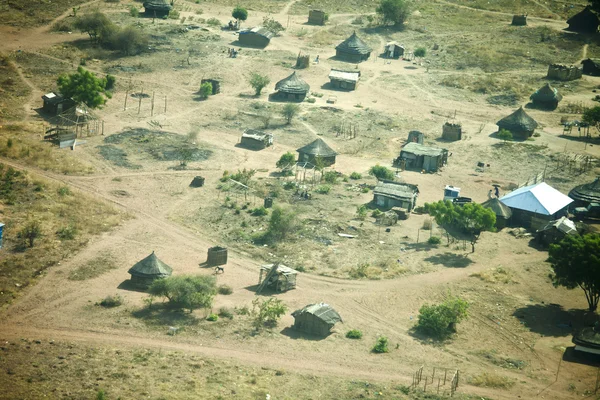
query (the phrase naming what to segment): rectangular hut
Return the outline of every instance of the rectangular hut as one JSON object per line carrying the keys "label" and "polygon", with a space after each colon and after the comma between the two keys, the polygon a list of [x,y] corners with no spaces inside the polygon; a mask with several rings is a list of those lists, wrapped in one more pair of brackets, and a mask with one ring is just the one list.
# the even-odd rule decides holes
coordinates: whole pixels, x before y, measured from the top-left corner
{"label": "rectangular hut", "polygon": [[373,192],[374,197],[373,201],[376,206],[381,208],[388,209],[398,207],[405,209],[409,212],[416,206],[416,203],[419,192],[417,185],[383,180],[385,181],[379,181]]}
{"label": "rectangular hut", "polygon": [[42,96],[43,104],[42,110],[46,113],[53,116],[57,115],[61,113],[65,110],[74,106],[75,102],[70,99],[66,99],[60,94],[54,92],[50,92]]}
{"label": "rectangular hut", "polygon": [[296,288],[296,282],[298,273],[299,272],[282,264],[269,264],[261,266],[259,277],[259,288],[261,290],[267,287],[277,292],[284,292]]}
{"label": "rectangular hut", "polygon": [[579,79],[581,79],[583,71],[580,67],[573,65],[551,64],[548,69],[547,78],[552,80],[569,81]]}
{"label": "rectangular hut", "polygon": [[328,18],[327,14],[324,11],[320,10],[309,10],[308,24],[317,25],[325,25],[326,22]]}
{"label": "rectangular hut", "polygon": [[396,42],[390,42],[386,44],[385,49],[384,56],[387,58],[393,59],[397,59],[403,56],[405,52],[405,48],[401,45],[400,45]]}
{"label": "rectangular hut", "polygon": [[461,140],[462,136],[462,128],[461,124],[447,122],[443,125],[442,138],[449,141],[456,141]]}
{"label": "rectangular hut", "polygon": [[246,129],[242,135],[241,139],[240,146],[250,149],[255,150],[261,150],[273,145],[273,135],[259,130],[250,129]]}
{"label": "rectangular hut", "polygon": [[412,169],[423,170],[427,172],[435,172],[447,164],[448,158],[448,149],[427,146],[417,143],[407,143],[401,150],[399,157],[394,162],[394,166],[399,166],[404,169]]}
{"label": "rectangular hut", "polygon": [[332,69],[329,75],[330,83],[333,89],[348,90],[355,90],[359,80],[360,76],[360,71],[347,71],[336,69]]}
{"label": "rectangular hut", "polygon": [[264,48],[270,43],[270,39],[274,37],[274,33],[267,29],[267,28],[260,26],[249,29],[243,30],[239,32],[239,40],[240,44],[250,47]]}

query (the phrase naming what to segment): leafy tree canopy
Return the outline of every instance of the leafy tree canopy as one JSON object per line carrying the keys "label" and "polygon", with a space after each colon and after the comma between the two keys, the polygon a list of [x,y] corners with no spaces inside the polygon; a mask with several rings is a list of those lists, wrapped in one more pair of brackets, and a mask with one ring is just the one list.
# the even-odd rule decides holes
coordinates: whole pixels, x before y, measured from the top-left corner
{"label": "leafy tree canopy", "polygon": [[216,285],[216,280],[214,276],[201,275],[199,276],[174,276],[154,281],[148,290],[151,295],[161,297],[167,298],[170,304],[175,307],[187,309],[191,312],[195,309],[202,308],[208,308],[212,306],[213,299],[217,292]]}
{"label": "leafy tree canopy", "polygon": [[58,89],[63,96],[73,99],[77,103],[82,102],[91,108],[95,108],[104,104],[107,99],[102,95],[105,93],[106,79],[96,77],[94,74],[86,70],[80,66],[75,73],[69,75],[65,74],[61,75],[57,81]]}
{"label": "leafy tree canopy", "polygon": [[249,81],[250,86],[255,89],[255,95],[258,96],[261,94],[263,88],[269,84],[270,83],[270,79],[265,75],[261,75],[257,73],[252,73],[248,81]]}
{"label": "leafy tree canopy", "polygon": [[599,131],[600,129],[600,106],[596,106],[591,108],[587,108],[583,113],[582,120],[590,125],[596,127]]}
{"label": "leafy tree canopy", "polygon": [[381,0],[380,4],[376,9],[377,14],[379,14],[384,24],[392,24],[396,26],[400,26],[404,24],[408,17],[410,13],[410,9],[408,1],[404,0]]}
{"label": "leafy tree canopy", "polygon": [[282,168],[293,165],[296,161],[295,155],[294,154],[290,152],[285,152],[287,153],[283,154],[277,162],[276,165],[278,168]]}
{"label": "leafy tree canopy", "polygon": [[455,325],[469,316],[467,312],[469,305],[465,300],[457,297],[453,297],[448,299],[441,304],[437,305],[423,305],[419,311],[418,322],[416,328],[420,332],[438,339],[443,339],[452,334],[455,330]]}
{"label": "leafy tree canopy", "polygon": [[372,167],[371,167],[369,171],[369,175],[376,177],[379,180],[394,180],[395,176],[395,175],[394,171],[384,166],[381,166],[378,164]]}
{"label": "leafy tree canopy", "polygon": [[245,8],[238,6],[237,6],[233,9],[232,13],[232,17],[239,21],[246,21],[248,16],[248,12]]}

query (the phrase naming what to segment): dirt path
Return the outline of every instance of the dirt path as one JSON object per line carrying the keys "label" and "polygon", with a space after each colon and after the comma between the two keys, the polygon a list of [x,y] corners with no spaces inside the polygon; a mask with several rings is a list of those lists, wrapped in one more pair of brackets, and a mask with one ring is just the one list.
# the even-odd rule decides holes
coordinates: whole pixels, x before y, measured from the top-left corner
{"label": "dirt path", "polygon": [[587,56],[588,50],[588,46],[590,46],[586,43],[587,44],[584,44],[582,48],[582,52],[581,59],[574,64],[577,65],[581,64],[584,60],[588,58]]}
{"label": "dirt path", "polygon": [[33,104],[39,101],[40,96],[43,94],[41,90],[32,83],[24,74],[21,67],[15,61],[10,61],[10,62],[20,78],[31,90],[31,93],[28,100],[23,104],[23,108],[25,112],[25,121],[30,120],[35,113],[33,111]]}
{"label": "dirt path", "polygon": [[289,13],[290,8],[297,2],[300,0],[292,0],[288,2],[278,14],[282,16],[288,15]]}

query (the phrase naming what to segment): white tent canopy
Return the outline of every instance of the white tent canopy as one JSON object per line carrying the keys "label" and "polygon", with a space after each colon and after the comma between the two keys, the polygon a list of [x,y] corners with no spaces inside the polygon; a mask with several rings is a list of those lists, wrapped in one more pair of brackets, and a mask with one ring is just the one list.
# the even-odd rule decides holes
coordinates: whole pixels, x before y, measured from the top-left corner
{"label": "white tent canopy", "polygon": [[559,211],[568,205],[573,202],[573,200],[544,182],[520,188],[500,198],[501,202],[511,208],[527,211],[543,215],[552,215]]}

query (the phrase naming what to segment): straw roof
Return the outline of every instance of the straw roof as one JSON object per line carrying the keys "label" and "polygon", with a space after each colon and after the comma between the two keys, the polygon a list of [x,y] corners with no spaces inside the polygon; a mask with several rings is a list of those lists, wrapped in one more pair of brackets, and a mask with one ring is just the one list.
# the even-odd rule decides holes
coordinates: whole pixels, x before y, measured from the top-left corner
{"label": "straw roof", "polygon": [[166,277],[172,275],[172,268],[157,258],[153,250],[152,254],[151,254],[137,263],[131,268],[129,269],[128,273],[132,275],[144,277]]}
{"label": "straw roof", "polygon": [[549,83],[547,83],[530,96],[530,100],[534,102],[547,103],[552,103],[556,102],[557,103],[562,100],[562,96],[555,87],[554,89]]}
{"label": "straw roof", "polygon": [[297,148],[297,152],[320,157],[332,157],[338,154],[326,144],[320,137],[311,143],[298,149]]}
{"label": "straw roof", "polygon": [[482,203],[482,207],[490,209],[494,212],[496,216],[508,220],[512,215],[512,211],[509,207],[504,204],[497,198],[492,198]]}
{"label": "straw roof", "polygon": [[[581,24],[587,22],[591,22],[598,23],[599,21],[598,16],[592,11],[590,6],[586,6],[583,10],[569,18],[566,22],[570,25],[576,25]],[[568,28],[573,28],[572,26]]]}
{"label": "straw roof", "polygon": [[169,4],[168,4],[166,0],[150,0],[143,3],[143,7],[148,10],[166,11],[170,11],[173,7]]}
{"label": "straw roof", "polygon": [[372,52],[372,48],[368,45],[356,35],[355,31],[351,36],[337,46],[336,45],[336,50],[342,51],[342,52],[350,54],[362,54],[360,55],[368,54]]}
{"label": "straw roof", "polygon": [[518,110],[506,117],[498,121],[497,124],[501,129],[513,130],[522,131],[533,131],[539,124],[525,112],[521,106]]}
{"label": "straw roof", "polygon": [[597,177],[594,181],[589,183],[577,186],[569,192],[569,197],[577,201],[589,203],[593,202],[600,203],[600,177]]}
{"label": "straw roof", "polygon": [[330,305],[323,303],[319,303],[315,304],[308,305],[301,309],[293,312],[292,315],[295,319],[296,318],[305,314],[311,314],[320,319],[329,325],[333,325],[338,322],[342,321],[341,317]]}
{"label": "straw roof", "polygon": [[295,73],[294,71],[291,75],[279,81],[275,86],[276,91],[287,93],[296,94],[305,94],[310,90],[310,86]]}

